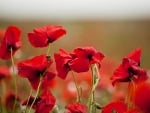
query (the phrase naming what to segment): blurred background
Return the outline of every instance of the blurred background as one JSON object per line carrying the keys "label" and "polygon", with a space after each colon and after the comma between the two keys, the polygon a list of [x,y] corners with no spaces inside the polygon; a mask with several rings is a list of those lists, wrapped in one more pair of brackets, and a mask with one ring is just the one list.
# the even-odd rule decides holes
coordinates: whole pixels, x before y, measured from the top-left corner
{"label": "blurred background", "polygon": [[52,25],[50,24],[60,25],[64,26],[67,30],[67,35],[63,38],[56,42],[53,47],[54,51],[58,50],[59,48],[63,48],[71,50],[77,46],[81,46],[90,45],[103,52],[108,56],[117,60],[121,60],[121,57],[125,55],[129,52],[135,48],[143,48],[142,61],[142,65],[146,68],[150,68],[150,62],[149,58],[150,46],[149,47],[150,39],[150,0],[121,0],[117,1],[109,0],[77,0],[73,1],[67,0],[10,0],[0,0],[0,28],[4,30],[10,25],[15,25],[21,28],[22,32],[22,40],[25,42],[22,48],[24,55],[34,55],[34,52],[41,53],[40,49],[38,51],[29,44],[27,40],[27,32],[33,31],[33,28],[40,27],[46,25]]}
{"label": "blurred background", "polygon": [[[19,27],[22,31],[21,37],[23,41],[23,46],[20,51],[18,51],[16,55],[16,59],[23,59],[40,54],[46,52],[47,48],[39,49],[32,47],[28,41],[27,37],[27,33],[32,31],[34,28],[52,24],[56,25],[60,25],[67,29],[67,35],[52,44],[51,49],[51,53],[58,52],[59,48],[64,48],[69,51],[72,51],[75,47],[82,46],[92,46],[106,55],[106,59],[104,62],[104,73],[111,75],[113,71],[112,71],[119,63],[123,57],[136,48],[142,48],[142,59],[141,63],[143,68],[150,69],[150,15],[150,1],[148,0],[94,0],[47,0],[0,0],[0,29],[4,31],[9,25],[14,25]],[[8,62],[0,60],[0,64],[4,65],[9,64],[9,60]]]}

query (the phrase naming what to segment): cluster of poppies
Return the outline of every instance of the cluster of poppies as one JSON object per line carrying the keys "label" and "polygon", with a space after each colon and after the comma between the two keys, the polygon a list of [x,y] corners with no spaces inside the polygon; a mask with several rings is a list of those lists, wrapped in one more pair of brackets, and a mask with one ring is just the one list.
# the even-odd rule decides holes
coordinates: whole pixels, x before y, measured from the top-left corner
{"label": "cluster of poppies", "polygon": [[[90,46],[86,47],[79,47],[75,48],[72,52],[68,52],[62,48],[56,53],[54,53],[54,57],[50,55],[49,48],[53,42],[62,37],[66,34],[66,30],[61,26],[50,25],[52,26],[46,26],[39,28],[35,28],[32,32],[28,33],[28,39],[32,46],[36,48],[41,48],[48,47],[47,54],[44,53],[22,61],[17,62],[17,75],[20,77],[26,78],[30,84],[32,89],[36,92],[35,96],[30,95],[26,100],[21,100],[15,95],[18,95],[17,88],[15,89],[17,94],[7,96],[6,102],[4,105],[1,101],[0,105],[4,113],[7,113],[7,110],[2,107],[9,106],[10,112],[17,113],[23,112],[24,113],[29,113],[34,111],[36,113],[59,113],[58,104],[57,106],[56,102],[58,98],[54,97],[51,91],[51,86],[53,79],[57,76],[65,81],[69,72],[73,72],[72,73],[73,80],[76,87],[77,99],[74,103],[67,104],[65,108],[64,113],[96,113],[100,112],[105,113],[150,113],[150,87],[149,78],[146,70],[140,67],[141,53],[141,49],[136,49],[122,59],[122,63],[115,69],[113,74],[110,78],[114,87],[122,83],[128,83],[127,94],[124,101],[117,100],[110,102],[106,105],[99,105],[95,97],[95,90],[99,83],[101,76],[99,73],[100,68],[102,67],[101,62],[105,57],[103,53],[98,51],[93,47]],[[20,37],[21,30],[14,26],[9,26],[3,36],[2,40],[0,44],[0,58],[4,60],[11,60],[14,69],[15,64],[13,57],[17,50],[21,48],[22,44]],[[79,74],[77,73],[88,72],[91,68],[91,87],[86,101],[82,101],[82,88],[77,82],[74,73]],[[1,80],[7,76],[9,72],[4,67],[0,69],[0,78]],[[56,72],[54,71],[54,67],[56,68]]]}

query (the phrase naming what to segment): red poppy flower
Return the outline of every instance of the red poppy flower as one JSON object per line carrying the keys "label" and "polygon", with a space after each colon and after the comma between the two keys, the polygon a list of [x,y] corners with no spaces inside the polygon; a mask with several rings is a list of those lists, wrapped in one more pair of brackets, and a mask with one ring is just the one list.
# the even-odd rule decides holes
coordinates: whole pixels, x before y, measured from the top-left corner
{"label": "red poppy flower", "polygon": [[135,94],[134,97],[134,101],[135,105],[145,113],[150,113],[150,83],[146,82],[139,84],[136,89],[134,93]]}
{"label": "red poppy flower", "polygon": [[130,110],[129,110],[123,113],[140,113],[142,112],[137,109],[132,109]]}
{"label": "red poppy flower", "polygon": [[52,77],[55,77],[56,74],[54,72],[51,68],[50,66],[49,70],[49,74],[45,74],[47,75],[43,78],[42,86],[41,84],[41,89],[45,89],[44,90],[51,88],[54,88],[56,84],[56,80]]}
{"label": "red poppy flower", "polygon": [[8,67],[2,67],[1,65],[0,70],[0,80],[4,78],[10,77],[10,72]]}
{"label": "red poppy flower", "polygon": [[12,110],[13,110],[14,104],[16,100],[16,105],[18,105],[18,106],[15,107],[18,107],[19,105],[21,101],[18,95],[17,97],[14,93],[10,92],[6,95],[5,100],[5,105],[7,109]]}
{"label": "red poppy flower", "polygon": [[130,53],[125,57],[128,58],[134,61],[139,65],[140,65],[141,53],[141,49],[136,49]]}
{"label": "red poppy flower", "polygon": [[132,79],[137,82],[139,82],[147,80],[148,76],[147,78],[147,74],[145,70],[140,67],[140,61],[141,53],[141,49],[136,49],[136,50],[129,54],[127,57],[123,58],[122,63],[114,72],[112,77],[111,77],[113,85],[117,82],[128,82]]}
{"label": "red poppy flower", "polygon": [[11,27],[8,27],[6,31],[3,39],[1,43],[0,50],[1,51],[0,54],[0,58],[5,59],[6,60],[11,58],[11,48],[12,50],[12,54],[14,54],[21,46],[20,35],[20,31],[17,27],[13,26],[9,26]]}
{"label": "red poppy flower", "polygon": [[53,42],[65,34],[66,34],[66,30],[61,26],[45,26],[40,28],[36,28],[32,31],[34,32],[28,33],[28,38],[31,44],[35,47],[46,47],[48,44]]}
{"label": "red poppy flower", "polygon": [[77,57],[73,60],[72,61],[70,64],[72,70],[74,70],[76,72],[85,72],[89,70],[90,65],[96,63],[100,64],[101,61],[104,57],[104,55],[96,50],[92,47],[80,47],[75,49],[74,48],[74,53],[76,56]]}
{"label": "red poppy flower", "polygon": [[65,79],[67,75],[67,73],[71,70],[72,70],[76,72],[85,72],[89,70],[90,64],[96,63],[100,64],[100,62],[104,57],[104,55],[102,53],[98,52],[92,47],[87,47],[83,48],[79,48],[75,49],[73,53],[67,53],[65,50],[61,49],[60,48],[60,53],[55,53],[54,58],[55,56],[56,68],[58,72],[58,76],[62,78],[63,79]]}
{"label": "red poppy flower", "polygon": [[33,88],[36,89],[37,89],[40,79],[40,77],[44,77],[43,82],[47,81],[45,82],[47,82],[55,77],[55,73],[51,72],[49,65],[53,64],[52,63],[52,59],[48,59],[47,60],[46,55],[40,55],[35,57],[34,57],[30,59],[23,61],[19,63],[18,64],[18,72],[21,77],[23,77],[27,78],[30,82]]}
{"label": "red poppy flower", "polygon": [[[127,112],[127,107],[125,103],[121,101],[116,101],[112,102],[108,104],[104,107],[102,109],[102,113],[124,113],[126,110]],[[114,111],[115,112],[113,112],[113,111]]]}
{"label": "red poppy flower", "polygon": [[0,43],[3,38],[5,33],[3,29],[0,29]]}
{"label": "red poppy flower", "polygon": [[84,105],[80,103],[72,103],[74,104],[68,104],[65,108],[68,110],[64,113],[87,113],[87,107]]}
{"label": "red poppy flower", "polygon": [[[34,110],[35,108],[35,113],[49,113],[53,108],[55,104],[56,100],[54,96],[53,96],[49,90],[44,90],[44,92],[42,92],[42,93],[35,101],[32,107]],[[24,101],[22,105],[32,106],[31,105],[34,99],[34,97],[30,97],[29,102],[27,99],[25,102]]]}
{"label": "red poppy flower", "polygon": [[58,76],[63,79],[65,79],[69,71],[71,70],[70,66],[69,62],[70,64],[70,62],[73,58],[73,56],[65,51],[64,49],[60,49],[60,53],[55,53],[54,56],[56,64],[56,68],[58,73]]}
{"label": "red poppy flower", "polygon": [[51,91],[46,90],[41,94],[40,98],[35,107],[35,113],[49,113],[53,108],[55,104],[55,100],[56,101],[54,96],[49,92]]}

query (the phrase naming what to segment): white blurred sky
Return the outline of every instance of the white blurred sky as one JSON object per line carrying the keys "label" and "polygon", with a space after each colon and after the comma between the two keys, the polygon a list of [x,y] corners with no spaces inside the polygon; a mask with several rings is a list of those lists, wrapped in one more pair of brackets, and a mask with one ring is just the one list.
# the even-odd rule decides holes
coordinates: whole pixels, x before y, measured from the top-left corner
{"label": "white blurred sky", "polygon": [[114,19],[133,19],[150,18],[150,0],[0,0],[0,19],[44,19],[48,20],[52,19],[59,20],[68,20],[87,19]]}

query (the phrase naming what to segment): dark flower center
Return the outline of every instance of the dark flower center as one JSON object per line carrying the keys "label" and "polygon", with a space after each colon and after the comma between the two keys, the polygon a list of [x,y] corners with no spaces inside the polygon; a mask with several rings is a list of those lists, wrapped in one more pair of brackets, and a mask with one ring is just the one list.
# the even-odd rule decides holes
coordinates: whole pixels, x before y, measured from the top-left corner
{"label": "dark flower center", "polygon": [[52,37],[48,37],[48,43],[52,43],[54,41]]}
{"label": "dark flower center", "polygon": [[45,67],[42,71],[37,70],[37,75],[40,77],[45,75],[46,69]]}
{"label": "dark flower center", "polygon": [[12,45],[8,45],[7,48],[10,52],[12,48],[13,51],[14,50],[18,49]]}
{"label": "dark flower center", "polygon": [[137,74],[135,70],[131,67],[129,67],[128,70],[129,74],[132,76]]}
{"label": "dark flower center", "polygon": [[90,53],[87,57],[89,60],[90,62],[93,58],[92,59],[93,55],[91,54]]}
{"label": "dark flower center", "polygon": [[70,70],[70,67],[68,63],[64,64],[64,66],[65,68]]}

